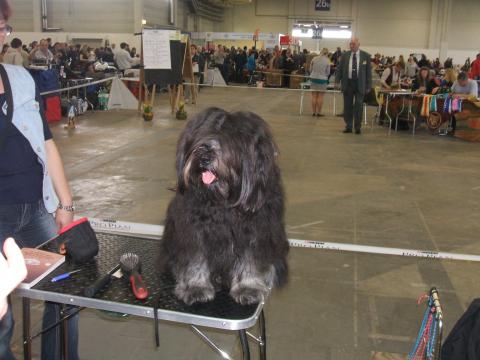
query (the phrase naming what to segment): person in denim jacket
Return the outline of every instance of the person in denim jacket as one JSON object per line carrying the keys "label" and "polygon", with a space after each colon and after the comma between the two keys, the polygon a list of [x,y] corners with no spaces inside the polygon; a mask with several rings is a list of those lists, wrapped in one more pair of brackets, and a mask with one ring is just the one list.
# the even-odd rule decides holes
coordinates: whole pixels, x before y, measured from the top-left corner
{"label": "person in denim jacket", "polygon": [[[3,248],[5,238],[13,237],[20,247],[35,247],[55,236],[58,230],[73,221],[73,209],[72,197],[64,171],[63,164],[44,115],[41,97],[30,74],[21,66],[2,64],[0,68],[0,190],[0,248]],[[14,323],[10,305],[0,322],[0,359],[6,360],[14,359],[10,346]],[[58,326],[42,335],[42,360],[53,360],[62,358],[59,349],[60,338]],[[69,359],[78,360],[77,350],[78,346],[78,314],[68,321]],[[13,29],[6,23],[11,13],[8,0],[0,0],[0,46]],[[46,303],[43,320],[43,329],[53,324],[59,319],[59,304]]]}

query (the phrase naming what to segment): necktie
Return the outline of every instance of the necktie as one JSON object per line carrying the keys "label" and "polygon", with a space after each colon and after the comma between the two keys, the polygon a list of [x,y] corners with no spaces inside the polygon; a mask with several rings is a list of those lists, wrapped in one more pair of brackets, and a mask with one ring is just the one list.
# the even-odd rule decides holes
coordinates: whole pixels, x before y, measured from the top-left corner
{"label": "necktie", "polygon": [[356,53],[353,53],[352,62],[352,80],[357,80],[357,60]]}

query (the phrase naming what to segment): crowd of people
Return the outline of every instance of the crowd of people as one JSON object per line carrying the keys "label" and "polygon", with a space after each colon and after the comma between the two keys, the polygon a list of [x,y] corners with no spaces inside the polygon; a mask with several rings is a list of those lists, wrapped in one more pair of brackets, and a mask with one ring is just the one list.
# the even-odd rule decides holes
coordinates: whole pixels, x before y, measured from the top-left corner
{"label": "crowd of people", "polygon": [[[197,82],[203,83],[206,68],[218,68],[226,83],[252,83],[254,79],[265,80],[264,72],[275,71],[283,74],[282,86],[289,87],[291,74],[308,75],[313,71],[315,79],[328,80],[334,73],[344,51],[339,47],[334,51],[323,48],[318,56],[322,57],[323,67],[329,71],[325,75],[322,68],[319,75],[318,60],[313,70],[311,60],[318,55],[305,49],[298,50],[276,46],[272,49],[258,49],[254,47],[227,47],[219,44],[210,48],[191,45],[191,55]],[[27,66],[39,64],[51,64],[56,65],[68,74],[86,75],[98,78],[100,73],[110,68],[122,71],[132,68],[139,68],[140,59],[135,47],[131,47],[123,41],[118,47],[107,42],[105,46],[94,48],[87,45],[52,42],[51,38],[42,39],[25,45],[20,38],[14,38],[8,43],[4,44],[0,56],[0,62],[11,64]],[[430,60],[423,54],[419,55],[411,54],[406,61],[402,54],[398,58],[377,54],[371,58],[372,67],[381,77],[380,82],[384,88],[397,86],[406,81],[411,85],[416,86],[421,69],[429,69],[429,80],[437,80],[437,88],[445,77],[445,84],[452,84],[460,72],[466,72],[470,79],[480,79],[480,53],[472,63],[468,58],[463,65],[454,65],[452,58],[447,58],[442,64],[438,58]],[[325,68],[328,60],[329,67]]]}
{"label": "crowd of people", "polygon": [[[205,80],[205,74],[208,68],[217,68],[228,85],[230,82],[254,84],[258,81],[265,81],[268,73],[276,72],[282,78],[277,86],[290,87],[292,76],[309,77],[312,91],[312,116],[322,116],[323,96],[343,57],[347,52],[338,47],[334,51],[324,48],[317,54],[306,49],[300,50],[276,46],[271,49],[258,49],[254,47],[229,47],[219,44],[208,47],[192,44],[190,49],[196,84],[202,84]],[[13,38],[9,44],[5,44],[0,55],[0,62],[26,66],[41,64],[56,65],[60,70],[60,76],[68,78],[88,77],[101,80],[107,71],[123,71],[140,66],[140,59],[136,49],[123,42],[118,46],[106,42],[105,46],[96,48],[86,45],[54,42],[49,38],[27,44],[23,44],[19,38]],[[447,58],[442,64],[439,59],[428,59],[425,54],[410,54],[407,60],[402,56],[387,56],[376,53],[371,59],[372,71],[378,72],[381,89],[410,88],[419,93],[434,94],[451,91],[453,84],[459,84],[463,88],[468,86],[470,94],[475,93],[477,84],[474,80],[480,79],[480,52],[474,61],[467,59],[463,65],[453,63],[452,58]],[[186,91],[187,98],[190,92]]]}
{"label": "crowd of people", "polygon": [[[247,46],[234,48],[232,45],[231,49],[220,44],[214,48],[208,49],[204,47],[198,47],[194,45],[197,56],[201,64],[200,69],[204,69],[204,66],[218,68],[222,75],[226,83],[232,82],[243,83],[249,81],[254,73],[270,70],[282,70],[284,74],[291,74],[292,72],[304,69],[308,54],[308,50],[298,51],[290,48],[282,49],[278,46],[272,49],[258,49],[255,47],[248,48]],[[288,79],[283,85],[288,87]]]}
{"label": "crowd of people", "polygon": [[42,39],[39,41],[34,41],[29,44],[24,44],[20,38],[13,38],[10,42],[3,45],[0,55],[0,62],[15,65],[21,65],[27,67],[33,65],[45,65],[56,66],[67,72],[71,71],[80,74],[84,74],[89,71],[92,71],[91,65],[95,71],[104,71],[109,64],[121,71],[140,66],[140,59],[135,47],[131,47],[123,41],[118,48],[113,44],[95,48],[87,45],[75,44],[70,44],[62,42],[52,42],[51,38]]}

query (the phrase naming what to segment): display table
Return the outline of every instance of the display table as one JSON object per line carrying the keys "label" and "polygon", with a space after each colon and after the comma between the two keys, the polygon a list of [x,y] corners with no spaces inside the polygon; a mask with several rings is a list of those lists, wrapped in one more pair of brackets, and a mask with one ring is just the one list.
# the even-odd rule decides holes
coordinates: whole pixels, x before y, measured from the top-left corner
{"label": "display table", "polygon": [[[301,92],[300,101],[300,105],[299,114],[301,115],[303,114],[303,110],[304,98],[306,92],[310,92],[310,81],[306,81],[308,82],[301,82],[300,85]],[[330,85],[327,85],[327,89],[324,93],[332,93],[333,95],[333,108],[332,110],[333,116],[336,116],[336,94],[341,93],[340,89],[336,91],[334,85]]]}
{"label": "display table", "polygon": [[397,103],[401,103],[401,108],[396,112],[395,119],[395,131],[399,130],[398,129],[398,121],[400,116],[405,113],[408,122],[412,117],[413,121],[413,129],[412,134],[415,134],[416,121],[416,117],[412,111],[412,104],[414,96],[414,92],[410,90],[402,89],[394,90],[380,89],[379,93],[385,96],[385,114],[389,122],[389,134],[391,131],[393,119],[389,112],[389,105],[394,98],[398,98]]}
{"label": "display table", "polygon": [[[154,306],[157,305],[157,319],[190,325],[194,331],[198,335],[220,354],[226,354],[201,331],[197,326],[238,331],[242,347],[244,360],[250,359],[249,345],[247,335],[258,342],[261,360],[266,359],[265,323],[263,312],[263,303],[245,306],[238,304],[225,292],[220,292],[212,302],[188,306],[174,296],[175,281],[170,275],[162,273],[158,268],[158,258],[160,250],[160,240],[128,235],[97,232],[100,248],[99,254],[92,263],[76,266],[67,261],[31,289],[17,289],[16,294],[23,297],[24,359],[31,359],[30,312],[30,299],[42,300],[77,306],[123,313],[154,319]],[[139,255],[142,265],[142,276],[149,291],[149,296],[144,301],[135,298],[127,281],[123,278],[114,280],[93,298],[84,297],[84,289],[113,268],[119,263],[120,256],[127,252],[133,252]],[[76,269],[83,269],[68,279],[55,283],[50,281],[54,276]],[[245,331],[258,323],[260,336],[256,337]],[[54,251],[58,246],[54,239],[40,248]],[[152,337],[152,348],[155,341]]]}
{"label": "display table", "polygon": [[[467,99],[463,99],[462,104],[462,108],[460,112],[448,113],[443,110],[445,99],[438,95],[436,99],[437,105],[437,113],[441,116],[435,117],[430,117],[425,118],[427,127],[432,134],[437,134],[441,126],[450,123],[453,114],[458,122],[464,122],[469,129],[475,132],[480,129],[480,108],[477,102]],[[410,93],[406,91],[397,91],[388,93],[388,91],[382,90],[381,93],[387,93],[386,102],[389,121],[394,117],[397,119],[405,112],[408,118],[416,119],[415,109],[420,109],[422,105],[424,95],[420,94]],[[408,99],[408,106],[405,105],[405,99]]]}

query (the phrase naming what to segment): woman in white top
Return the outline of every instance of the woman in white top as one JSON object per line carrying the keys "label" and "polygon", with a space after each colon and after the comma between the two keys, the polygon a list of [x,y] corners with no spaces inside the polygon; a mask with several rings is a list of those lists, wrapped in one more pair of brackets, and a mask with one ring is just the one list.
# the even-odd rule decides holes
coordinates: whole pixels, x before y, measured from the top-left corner
{"label": "woman in white top", "polygon": [[411,79],[415,78],[417,73],[418,67],[418,66],[415,62],[412,56],[410,56],[406,65],[406,76]]}
{"label": "woman in white top", "polygon": [[323,48],[319,56],[314,57],[311,62],[310,67],[310,74],[312,101],[311,100],[312,108],[312,116],[324,116],[321,112],[322,107],[323,103],[324,94],[327,88],[328,82],[328,77],[330,73],[330,61],[328,57],[328,49]]}

